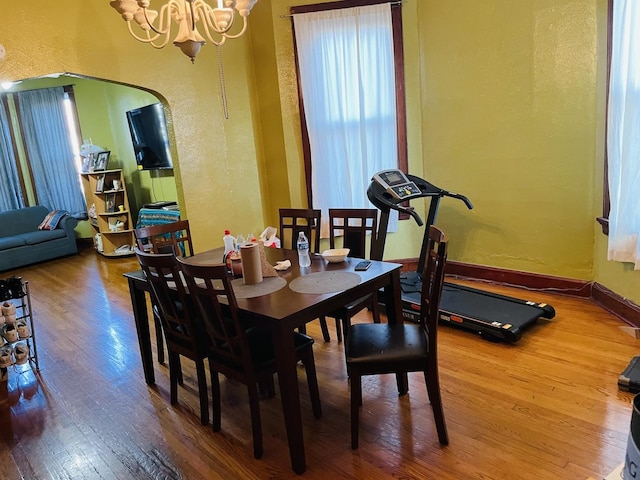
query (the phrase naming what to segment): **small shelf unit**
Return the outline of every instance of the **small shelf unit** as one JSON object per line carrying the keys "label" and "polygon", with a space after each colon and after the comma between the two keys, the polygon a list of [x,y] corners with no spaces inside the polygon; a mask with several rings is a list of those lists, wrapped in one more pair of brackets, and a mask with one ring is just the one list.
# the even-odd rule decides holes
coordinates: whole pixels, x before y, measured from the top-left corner
{"label": "small shelf unit", "polygon": [[91,172],[81,174],[83,188],[89,213],[89,222],[93,230],[93,236],[94,246],[97,252],[106,257],[114,257],[129,256],[134,254],[133,248],[134,242],[133,224],[122,169]]}

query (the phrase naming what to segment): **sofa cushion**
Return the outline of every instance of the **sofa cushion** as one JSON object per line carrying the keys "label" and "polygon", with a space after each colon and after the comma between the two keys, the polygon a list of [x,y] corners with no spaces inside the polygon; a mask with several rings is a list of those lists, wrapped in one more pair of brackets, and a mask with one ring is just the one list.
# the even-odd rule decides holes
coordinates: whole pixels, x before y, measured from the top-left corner
{"label": "sofa cushion", "polygon": [[64,210],[55,210],[47,214],[47,215],[37,228],[40,230],[52,230],[56,229],[59,223],[62,219],[68,213]]}
{"label": "sofa cushion", "polygon": [[38,226],[49,212],[47,207],[40,205],[39,206],[27,207],[10,211],[0,212],[0,237],[8,237],[28,232],[37,231]]}
{"label": "sofa cushion", "polygon": [[45,242],[59,238],[66,238],[66,231],[59,229],[54,230],[37,230],[33,232],[26,233],[16,236],[24,241],[27,245],[32,245]]}
{"label": "sofa cushion", "polygon": [[0,237],[0,250],[3,250],[12,248],[26,245],[26,239],[15,236],[11,237]]}

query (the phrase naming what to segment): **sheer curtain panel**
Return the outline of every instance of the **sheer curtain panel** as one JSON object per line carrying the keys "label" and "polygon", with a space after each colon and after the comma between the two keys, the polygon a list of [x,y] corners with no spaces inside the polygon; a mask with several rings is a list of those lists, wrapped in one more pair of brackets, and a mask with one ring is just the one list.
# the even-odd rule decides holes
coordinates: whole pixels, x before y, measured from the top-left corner
{"label": "sheer curtain panel", "polygon": [[640,3],[636,0],[615,0],[613,4],[612,49],[608,115],[608,171],[610,198],[608,260],[633,263],[636,270],[640,270],[640,194],[638,187],[640,183],[640,28]]}
{"label": "sheer curtain panel", "polygon": [[18,174],[16,159],[14,155],[13,144],[11,137],[10,124],[6,111],[4,103],[0,101],[0,202],[0,211],[6,211],[21,208],[25,206],[24,200]]}
{"label": "sheer curtain panel", "polygon": [[74,161],[74,154],[64,111],[65,92],[63,87],[55,87],[21,92],[17,93],[18,113],[22,123],[25,145],[33,174],[33,179],[39,204],[46,206],[51,210],[57,209],[64,210],[77,217],[85,215],[86,209],[78,175]]}
{"label": "sheer curtain panel", "polygon": [[[397,168],[398,161],[397,146],[395,81],[391,9],[389,3],[369,6],[338,9],[293,15],[302,95],[311,151],[313,208],[321,209],[323,219],[328,219],[328,208],[371,208],[365,192],[374,173],[384,169]],[[397,214],[390,223],[390,230],[394,232],[397,228]],[[328,222],[323,220],[323,237],[328,236]]]}

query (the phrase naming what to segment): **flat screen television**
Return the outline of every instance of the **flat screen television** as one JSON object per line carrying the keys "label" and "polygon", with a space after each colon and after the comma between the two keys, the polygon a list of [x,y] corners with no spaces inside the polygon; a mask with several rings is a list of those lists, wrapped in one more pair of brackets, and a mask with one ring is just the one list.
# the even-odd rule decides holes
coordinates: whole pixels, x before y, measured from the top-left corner
{"label": "flat screen television", "polygon": [[126,112],[127,119],[132,139],[137,167],[141,170],[171,169],[173,166],[166,121],[162,104],[154,104],[134,109]]}

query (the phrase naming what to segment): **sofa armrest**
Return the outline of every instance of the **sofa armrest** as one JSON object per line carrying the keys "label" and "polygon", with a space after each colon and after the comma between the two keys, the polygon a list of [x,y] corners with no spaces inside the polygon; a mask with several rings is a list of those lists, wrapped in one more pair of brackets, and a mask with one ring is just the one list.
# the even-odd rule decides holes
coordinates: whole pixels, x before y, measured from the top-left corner
{"label": "sofa armrest", "polygon": [[74,230],[78,223],[78,221],[76,218],[69,215],[65,215],[60,221],[56,229],[62,229],[66,231],[67,235],[71,238],[75,238]]}

